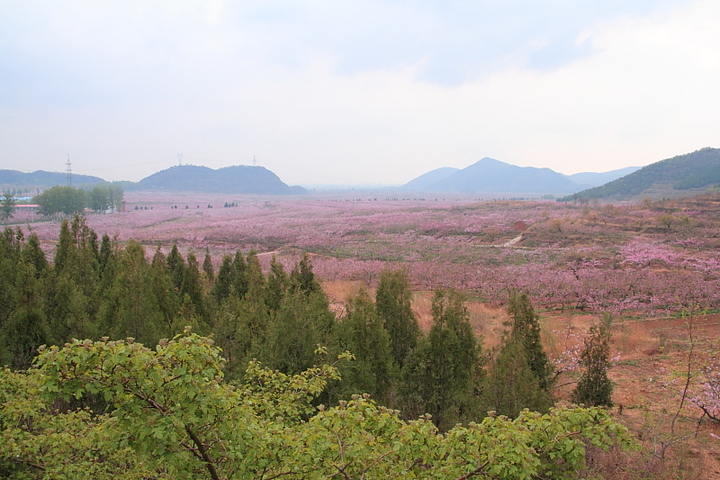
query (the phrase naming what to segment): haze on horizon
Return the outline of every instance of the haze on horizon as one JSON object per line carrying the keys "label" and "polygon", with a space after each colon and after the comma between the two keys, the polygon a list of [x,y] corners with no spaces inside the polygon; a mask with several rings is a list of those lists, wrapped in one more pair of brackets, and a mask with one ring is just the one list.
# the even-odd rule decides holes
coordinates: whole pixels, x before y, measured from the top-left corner
{"label": "haze on horizon", "polygon": [[115,180],[138,180],[179,162],[215,167],[258,164],[272,170],[287,184],[402,184],[433,169],[446,166],[463,168],[486,156],[518,166],[548,167],[565,174],[640,166],[709,146],[718,147],[720,99],[720,2],[710,0],[566,1],[427,0],[421,2],[365,0],[299,2],[268,0],[142,1],[0,0],[0,169],[63,171],[69,153],[73,172]]}

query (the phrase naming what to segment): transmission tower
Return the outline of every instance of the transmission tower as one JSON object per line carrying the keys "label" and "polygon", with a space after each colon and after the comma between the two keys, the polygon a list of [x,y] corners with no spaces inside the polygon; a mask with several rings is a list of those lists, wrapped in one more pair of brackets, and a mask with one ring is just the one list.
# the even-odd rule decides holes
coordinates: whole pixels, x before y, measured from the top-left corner
{"label": "transmission tower", "polygon": [[66,164],[66,182],[68,187],[72,187],[72,175],[71,164],[69,154],[68,155],[68,156]]}
{"label": "transmission tower", "polygon": [[182,159],[183,155],[182,153],[179,153],[177,154],[178,158],[178,165],[181,166],[182,166]]}

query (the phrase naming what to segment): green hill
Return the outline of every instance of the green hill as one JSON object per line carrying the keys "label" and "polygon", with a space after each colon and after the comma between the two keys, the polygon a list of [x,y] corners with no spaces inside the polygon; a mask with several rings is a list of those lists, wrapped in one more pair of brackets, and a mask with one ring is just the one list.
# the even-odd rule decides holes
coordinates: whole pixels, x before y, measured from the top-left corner
{"label": "green hill", "polygon": [[688,196],[720,184],[720,149],[707,147],[688,154],[680,155],[651,164],[623,177],[598,187],[591,188],[561,199],[565,201],[580,199],[621,199],[675,197]]}

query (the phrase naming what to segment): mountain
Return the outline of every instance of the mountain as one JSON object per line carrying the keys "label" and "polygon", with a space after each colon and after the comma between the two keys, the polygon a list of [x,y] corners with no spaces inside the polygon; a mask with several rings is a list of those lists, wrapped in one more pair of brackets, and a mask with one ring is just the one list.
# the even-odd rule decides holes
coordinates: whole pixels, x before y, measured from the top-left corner
{"label": "mountain", "polygon": [[245,194],[262,194],[277,195],[300,194],[307,193],[302,187],[291,187],[284,183],[272,172],[263,167],[255,166],[236,166],[226,167],[215,170],[204,166],[183,165],[174,166],[146,177],[136,184],[134,189],[147,190],[191,191],[202,192]]}
{"label": "mountain", "polygon": [[624,168],[601,173],[589,172],[585,172],[569,175],[567,177],[579,185],[584,188],[590,188],[600,186],[632,173],[640,169],[642,167],[628,167]]}
{"label": "mountain", "polygon": [[[51,172],[40,170],[30,173],[25,173],[14,170],[6,170],[0,169],[0,185],[5,186],[21,186],[46,187],[58,185],[67,185],[67,173]],[[78,187],[106,183],[106,181],[98,177],[83,175],[72,174],[71,178],[73,186]]]}
{"label": "mountain", "polygon": [[414,184],[423,186],[422,191],[468,193],[536,194],[565,194],[578,191],[582,187],[565,176],[548,168],[520,167],[508,164],[491,158],[485,157],[474,164],[460,170],[453,172],[433,182],[418,181],[427,175],[437,172],[436,170],[417,178],[402,187],[407,188]]}
{"label": "mountain", "polygon": [[406,184],[402,188],[415,191],[425,191],[435,183],[440,181],[459,171],[459,169],[452,167],[442,167],[426,173],[417,177]]}
{"label": "mountain", "polygon": [[629,199],[641,197],[654,198],[689,196],[720,184],[720,149],[707,147],[688,154],[680,155],[651,164],[623,177],[597,187],[581,191],[562,200],[570,200],[579,198],[616,199]]}

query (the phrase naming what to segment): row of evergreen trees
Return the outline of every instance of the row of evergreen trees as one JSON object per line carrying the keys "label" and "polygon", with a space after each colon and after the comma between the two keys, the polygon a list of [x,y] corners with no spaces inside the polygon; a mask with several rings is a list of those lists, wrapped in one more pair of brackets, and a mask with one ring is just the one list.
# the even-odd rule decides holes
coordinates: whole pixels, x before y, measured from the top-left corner
{"label": "row of evergreen trees", "polygon": [[[20,230],[6,229],[0,239],[0,362],[16,369],[28,369],[40,344],[62,344],[73,338],[132,338],[149,346],[180,333],[187,324],[200,334],[213,336],[228,361],[226,375],[230,380],[242,378],[248,361],[254,358],[283,373],[296,374],[322,362],[331,362],[345,350],[355,356],[353,361],[337,361],[343,380],[330,385],[321,401],[332,404],[358,393],[369,393],[381,404],[400,409],[409,419],[428,412],[443,430],[461,422],[479,419],[489,410],[515,417],[524,407],[545,412],[552,404],[551,390],[554,371],[541,345],[538,317],[525,294],[513,293],[508,306],[512,321],[498,351],[488,359],[473,332],[463,297],[455,291],[437,291],[432,304],[433,325],[427,335],[420,331],[411,307],[412,291],[405,270],[383,272],[374,299],[364,290],[348,302],[346,315],[336,318],[306,256],[289,273],[274,259],[265,275],[255,252],[225,256],[216,273],[209,253],[201,264],[192,251],[184,259],[175,245],[167,256],[159,247],[149,261],[142,245],[130,241],[123,249],[105,234],[101,240],[79,215],[71,222],[63,221],[53,263],[48,262],[35,233],[26,239]],[[603,404],[580,396],[577,401]]]}

